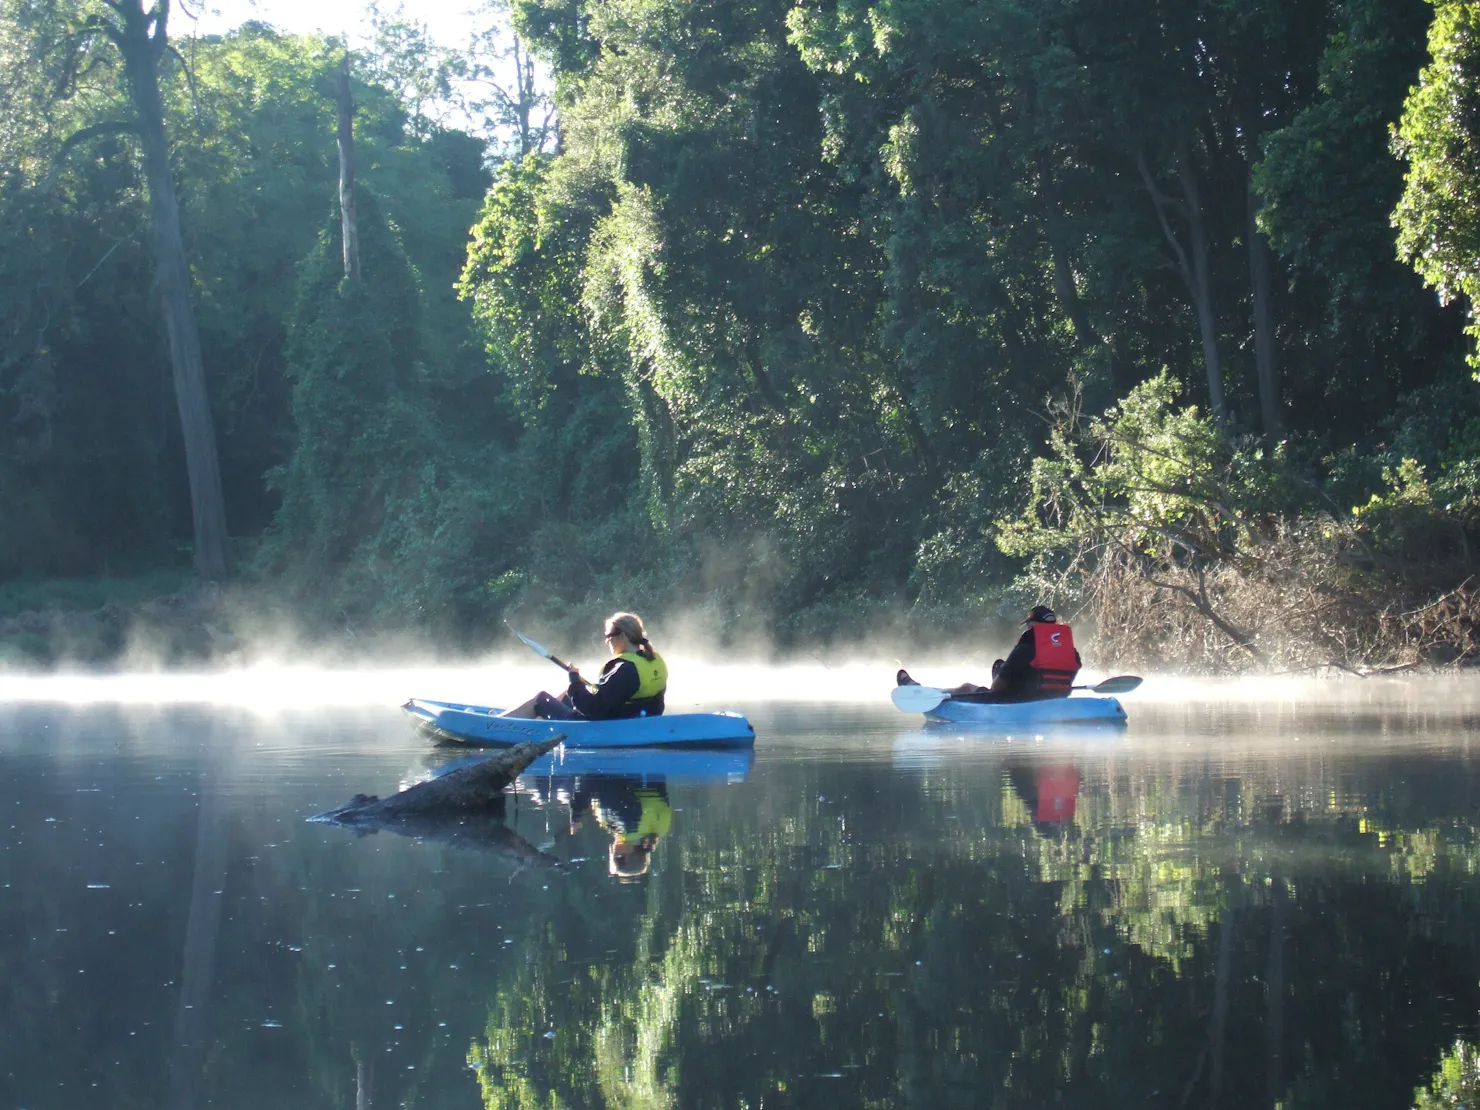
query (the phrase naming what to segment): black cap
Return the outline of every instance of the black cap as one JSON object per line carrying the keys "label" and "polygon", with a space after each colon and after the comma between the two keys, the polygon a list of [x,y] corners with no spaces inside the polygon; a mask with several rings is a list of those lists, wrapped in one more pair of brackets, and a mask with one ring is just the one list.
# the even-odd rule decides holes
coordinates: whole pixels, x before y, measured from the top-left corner
{"label": "black cap", "polygon": [[1039,605],[1032,608],[1023,624],[1036,622],[1047,623],[1056,622],[1057,618],[1055,612],[1047,606]]}

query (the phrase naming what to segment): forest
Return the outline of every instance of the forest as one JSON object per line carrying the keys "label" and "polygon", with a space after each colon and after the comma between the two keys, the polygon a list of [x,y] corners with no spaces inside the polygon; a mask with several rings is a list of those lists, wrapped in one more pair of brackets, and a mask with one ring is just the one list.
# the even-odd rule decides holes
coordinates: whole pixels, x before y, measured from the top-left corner
{"label": "forest", "polygon": [[375,12],[371,45],[285,34],[259,22],[204,38],[165,0],[0,0],[0,661],[32,664],[118,653],[133,622],[182,613],[210,634],[171,649],[203,652],[283,621],[318,639],[404,634],[465,650],[492,644],[505,617],[570,635],[617,607],[712,645],[794,650],[982,637],[1042,599],[1085,627],[1100,659],[1207,671],[1395,668],[1462,664],[1480,655],[1480,82],[1480,0],[515,0],[486,9],[481,37],[463,51],[434,43],[410,16]]}

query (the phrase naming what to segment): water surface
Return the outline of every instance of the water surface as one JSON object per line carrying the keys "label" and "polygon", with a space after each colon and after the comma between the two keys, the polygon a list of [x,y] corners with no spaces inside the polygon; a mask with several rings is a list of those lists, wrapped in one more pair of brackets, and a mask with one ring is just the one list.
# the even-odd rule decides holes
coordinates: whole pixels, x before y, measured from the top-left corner
{"label": "water surface", "polygon": [[1353,683],[1284,689],[1262,700],[1232,686],[1125,699],[1133,721],[1126,732],[1008,737],[921,728],[884,702],[740,704],[758,728],[755,758],[638,759],[616,773],[527,776],[502,821],[452,843],[314,825],[304,820],[360,791],[385,793],[462,753],[425,748],[388,703],[260,713],[239,704],[110,704],[104,696],[58,705],[33,690],[0,712],[0,1107],[373,1106],[1384,1107],[1472,1104],[1480,1026],[1480,684]]}

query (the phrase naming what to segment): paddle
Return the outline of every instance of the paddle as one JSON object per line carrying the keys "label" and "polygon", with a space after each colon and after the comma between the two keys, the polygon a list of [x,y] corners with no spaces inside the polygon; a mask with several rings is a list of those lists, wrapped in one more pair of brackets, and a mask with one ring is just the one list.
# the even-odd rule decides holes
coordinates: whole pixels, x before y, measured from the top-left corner
{"label": "paddle", "polygon": [[[917,685],[896,686],[891,693],[891,699],[897,708],[905,712],[928,712],[953,696],[950,692],[936,688]],[[1114,676],[1094,685],[1072,687],[1072,689],[1085,690],[1098,694],[1114,694],[1127,692],[1136,689],[1144,680],[1136,676]]]}
{"label": "paddle", "polygon": [[549,650],[537,642],[516,631],[505,622],[510,631],[531,650],[542,657],[551,661],[573,675],[579,675],[576,668],[560,659]]}

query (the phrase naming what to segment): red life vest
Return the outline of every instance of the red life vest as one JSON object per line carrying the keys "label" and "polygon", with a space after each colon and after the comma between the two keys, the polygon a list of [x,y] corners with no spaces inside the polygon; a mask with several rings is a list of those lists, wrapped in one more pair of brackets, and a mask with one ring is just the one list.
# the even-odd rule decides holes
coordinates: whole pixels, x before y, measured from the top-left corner
{"label": "red life vest", "polygon": [[1067,695],[1079,668],[1079,664],[1070,627],[1066,624],[1041,622],[1030,625],[1034,635],[1035,650],[1030,665],[1041,689],[1048,691],[1062,691]]}
{"label": "red life vest", "polygon": [[1069,767],[1051,767],[1039,770],[1035,779],[1037,798],[1036,821],[1040,823],[1057,823],[1071,821],[1075,814],[1079,776],[1077,768]]}

